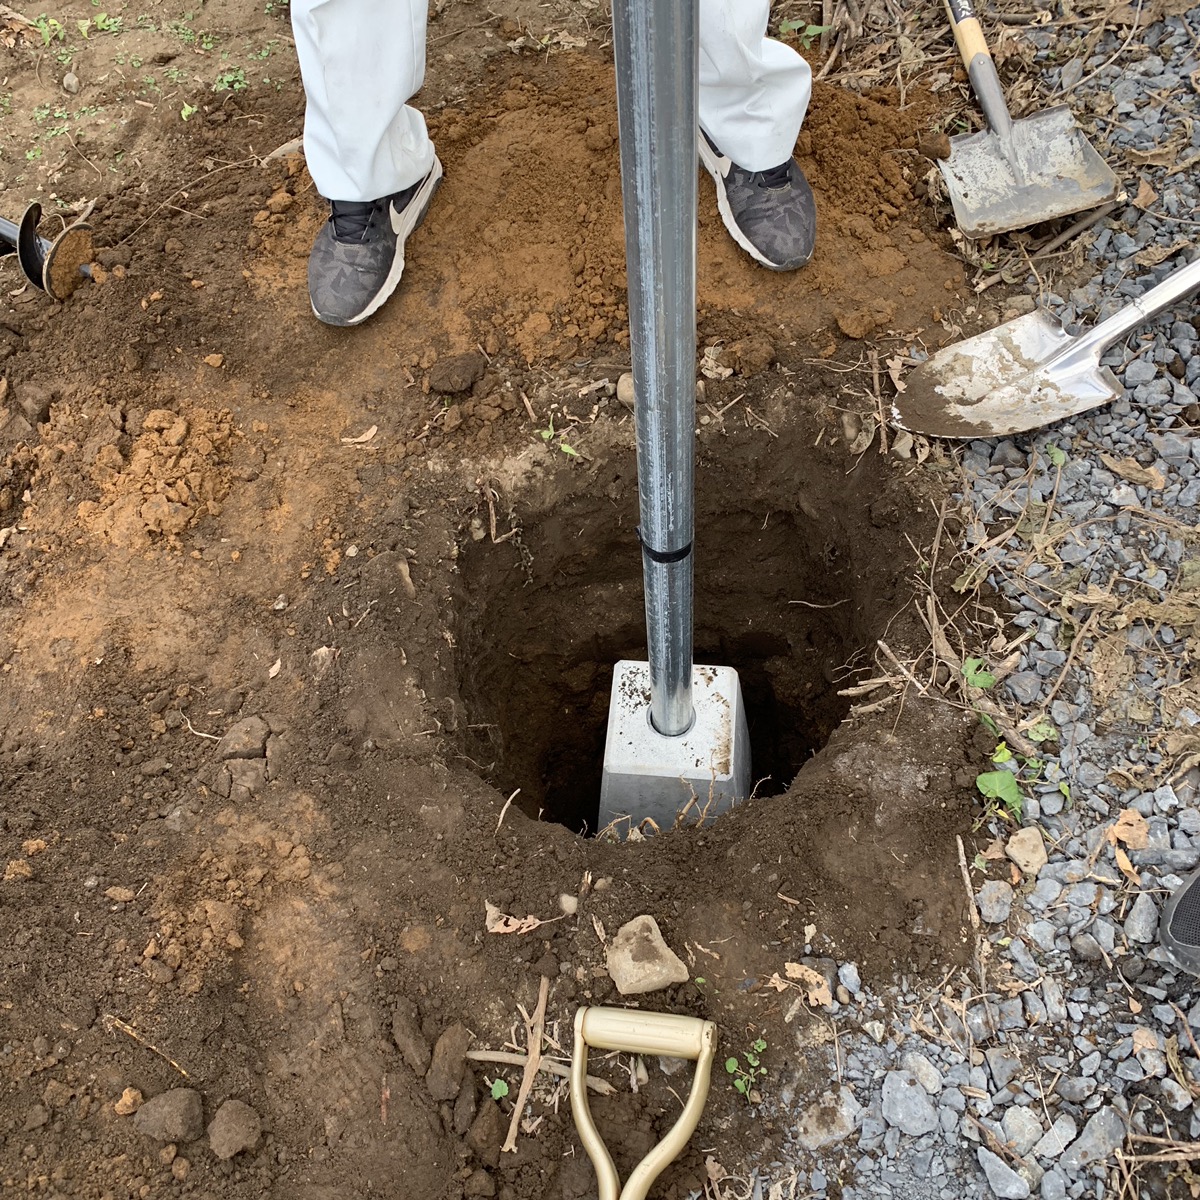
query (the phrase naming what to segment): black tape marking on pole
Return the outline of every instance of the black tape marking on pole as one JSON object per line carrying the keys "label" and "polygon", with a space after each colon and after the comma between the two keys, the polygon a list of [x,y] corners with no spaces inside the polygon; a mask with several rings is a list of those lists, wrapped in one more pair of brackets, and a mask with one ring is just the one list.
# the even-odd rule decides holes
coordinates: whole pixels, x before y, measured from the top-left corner
{"label": "black tape marking on pole", "polygon": [[649,546],[643,538],[640,527],[635,527],[636,535],[644,555],[654,562],[665,565],[680,562],[691,554],[693,549],[693,543],[689,542],[685,546],[673,551],[665,552],[656,550]]}

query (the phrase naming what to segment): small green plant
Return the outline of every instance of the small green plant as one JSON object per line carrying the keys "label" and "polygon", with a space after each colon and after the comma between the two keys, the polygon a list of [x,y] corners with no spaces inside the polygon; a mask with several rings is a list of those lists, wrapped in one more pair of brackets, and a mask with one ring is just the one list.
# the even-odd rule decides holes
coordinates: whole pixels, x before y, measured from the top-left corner
{"label": "small green plant", "polygon": [[123,18],[119,16],[110,16],[105,12],[98,12],[93,20],[93,25],[98,32],[107,33],[114,35],[120,34],[123,30]]}
{"label": "small green plant", "polygon": [[205,51],[211,51],[215,48],[217,41],[215,35],[209,32],[202,32],[199,36],[199,41],[201,49]]}
{"label": "small green plant", "polygon": [[1014,820],[1019,822],[1023,808],[1023,797],[1015,775],[1010,771],[998,770],[979,774],[976,779],[976,786],[983,798],[999,803],[1005,812]]}
{"label": "small green plant", "polygon": [[41,158],[43,154],[43,149],[39,145],[25,151],[25,157],[27,161],[35,161]]}
{"label": "small green plant", "polygon": [[814,41],[822,35],[830,30],[831,26],[813,25],[801,20],[785,20],[780,22],[779,28],[782,35],[795,34],[802,48],[810,49]]}
{"label": "small green plant", "polygon": [[44,46],[49,46],[52,41],[56,40],[61,42],[65,40],[65,29],[61,22],[42,13],[33,22],[35,27],[39,32],[42,38]]}
{"label": "small green plant", "polygon": [[224,71],[219,75],[213,85],[213,90],[219,92],[224,91],[239,92],[247,90],[249,85],[243,68],[235,67]]}
{"label": "small green plant", "polygon": [[1057,729],[1049,719],[1043,716],[1038,719],[1027,731],[1026,735],[1030,741],[1039,744],[1057,739],[1058,735]]}
{"label": "small green plant", "polygon": [[572,446],[565,441],[565,432],[555,432],[553,412],[548,418],[548,426],[537,431],[543,440],[548,443],[557,436],[558,440],[558,447],[562,453],[570,457],[580,458],[579,452]]}
{"label": "small green plant", "polygon": [[725,1063],[726,1072],[731,1076],[734,1088],[751,1102],[757,1102],[757,1094],[755,1086],[759,1079],[767,1074],[766,1068],[761,1065],[761,1055],[767,1048],[767,1042],[761,1037],[754,1041],[742,1056],[744,1063],[736,1056],[729,1057]]}
{"label": "small green plant", "polygon": [[185,20],[174,20],[169,22],[166,27],[167,31],[176,36],[186,45],[194,45],[197,40],[197,33]]}
{"label": "small green plant", "polygon": [[1045,449],[1047,456],[1055,467],[1062,467],[1065,463],[1067,458],[1066,454],[1059,446],[1048,445]]}
{"label": "small green plant", "polygon": [[969,686],[986,690],[995,686],[996,680],[995,676],[985,668],[984,660],[979,658],[969,658],[964,661],[961,669],[965,680]]}
{"label": "small green plant", "polygon": [[494,1101],[498,1101],[508,1096],[510,1091],[508,1083],[504,1079],[497,1078],[490,1083],[490,1095]]}
{"label": "small green plant", "polygon": [[197,106],[189,104],[185,102],[180,111],[181,120],[186,121],[198,111]]}

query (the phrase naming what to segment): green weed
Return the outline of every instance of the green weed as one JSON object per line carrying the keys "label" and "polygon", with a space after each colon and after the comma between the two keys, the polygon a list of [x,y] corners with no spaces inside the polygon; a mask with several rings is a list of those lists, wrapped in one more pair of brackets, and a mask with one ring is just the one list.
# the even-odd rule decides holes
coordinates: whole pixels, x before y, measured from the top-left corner
{"label": "green weed", "polygon": [[734,1088],[751,1103],[758,1103],[760,1098],[755,1086],[761,1077],[767,1074],[766,1068],[761,1065],[761,1056],[767,1048],[767,1041],[760,1037],[754,1041],[741,1057],[731,1056],[725,1062],[726,1072],[731,1076]]}

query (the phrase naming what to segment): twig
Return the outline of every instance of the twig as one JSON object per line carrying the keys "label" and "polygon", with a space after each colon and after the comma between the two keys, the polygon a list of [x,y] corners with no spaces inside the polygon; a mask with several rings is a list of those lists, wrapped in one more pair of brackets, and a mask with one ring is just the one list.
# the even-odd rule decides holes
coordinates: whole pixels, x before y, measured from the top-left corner
{"label": "twig", "polygon": [[222,735],[215,735],[195,729],[187,715],[180,709],[180,714],[190,732],[196,736],[212,740],[220,741]]}
{"label": "twig", "polygon": [[1037,248],[1033,256],[1034,260],[1050,255],[1075,237],[1115,211],[1119,206],[1118,201],[1111,201],[1076,220],[1066,229]]}
{"label": "twig", "polygon": [[526,1018],[528,1045],[528,1058],[511,1119],[507,1137],[502,1147],[502,1152],[515,1152],[517,1148],[517,1136],[521,1115],[536,1077],[541,1059],[541,1046],[544,1028],[545,1012],[548,998],[549,978],[542,976],[539,991],[538,1001],[532,1018]]}
{"label": "twig", "polygon": [[297,136],[283,143],[274,150],[268,153],[261,161],[263,166],[269,163],[288,156],[294,153],[301,152],[303,148],[303,136]]}
{"label": "twig", "polygon": [[191,1079],[190,1075],[182,1066],[169,1056],[139,1035],[131,1026],[114,1015],[105,1013],[101,1021],[109,1033],[114,1028],[118,1029],[147,1049],[164,1060],[186,1079]]}
{"label": "twig", "polygon": [[521,789],[519,788],[512,793],[503,806],[499,817],[494,837],[498,835],[504,818],[508,810],[515,798],[519,793]]}
{"label": "twig", "polygon": [[104,172],[89,158],[82,152],[68,131],[64,130],[65,135],[72,148],[87,165],[97,172],[102,180],[104,177]]}
{"label": "twig", "polygon": [[[528,1055],[506,1051],[470,1050],[466,1056],[469,1060],[517,1066],[526,1066],[528,1062]],[[542,1058],[538,1064],[538,1070],[546,1072],[560,1078],[569,1079],[571,1073],[569,1067],[552,1059]],[[588,1075],[586,1078],[587,1086],[601,1096],[610,1096],[617,1093],[617,1089],[603,1079]]]}
{"label": "twig", "polygon": [[981,922],[974,898],[965,854],[965,850],[961,835],[956,835],[958,858],[961,872],[967,896],[969,916],[974,931],[978,934],[981,928]]}

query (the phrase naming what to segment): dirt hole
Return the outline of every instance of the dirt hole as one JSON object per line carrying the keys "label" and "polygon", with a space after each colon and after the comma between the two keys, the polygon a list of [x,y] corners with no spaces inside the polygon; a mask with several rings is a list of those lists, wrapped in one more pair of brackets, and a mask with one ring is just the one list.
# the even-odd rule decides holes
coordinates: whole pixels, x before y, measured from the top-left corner
{"label": "dirt hole", "polygon": [[[457,750],[468,766],[506,795],[520,788],[517,803],[526,813],[585,834],[595,832],[613,666],[619,658],[646,659],[641,563],[636,538],[636,469],[631,455],[620,455],[587,494],[563,498],[524,516],[518,542],[468,541],[463,548],[457,609],[458,687],[465,718],[460,722]],[[732,666],[738,671],[746,703],[758,796],[783,792],[844,717],[852,701],[836,693],[863,664],[895,609],[886,603],[906,569],[902,554],[880,554],[869,505],[861,494],[845,505],[836,500],[847,487],[840,466],[814,476],[809,464],[792,462],[773,486],[744,489],[720,462],[698,465],[697,484],[695,662]],[[794,483],[806,478],[805,495]]]}

